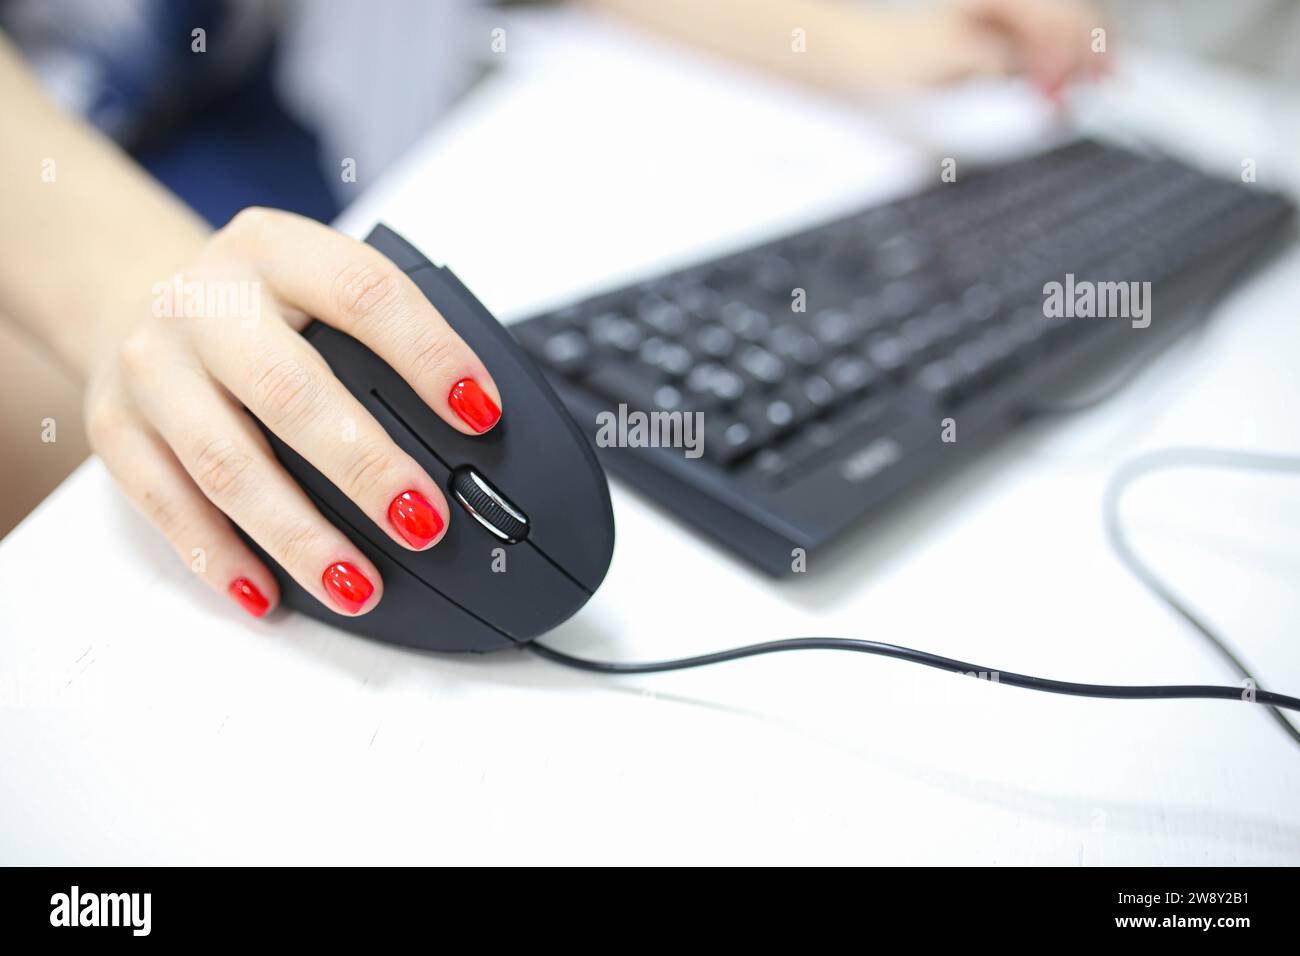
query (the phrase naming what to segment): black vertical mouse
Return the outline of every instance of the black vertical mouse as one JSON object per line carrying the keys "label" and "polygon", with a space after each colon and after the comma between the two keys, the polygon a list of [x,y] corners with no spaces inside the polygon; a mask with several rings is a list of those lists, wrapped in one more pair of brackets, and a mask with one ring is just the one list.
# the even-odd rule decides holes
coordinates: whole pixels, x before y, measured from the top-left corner
{"label": "black vertical mouse", "polygon": [[250,540],[277,578],[285,605],[346,630],[383,641],[435,651],[492,651],[529,641],[565,621],[585,604],[604,578],[613,553],[614,525],[606,478],[589,443],[531,359],[504,328],[447,268],[436,266],[393,231],[379,224],[365,240],[402,269],[491,371],[507,414],[485,436],[465,436],[442,421],[388,364],[352,337],[320,322],[312,322],[303,332],[341,381],[400,445],[444,488],[451,512],[448,530],[437,546],[422,552],[407,551],[382,533],[350,500],[309,463],[267,430],[275,454],[322,512],[374,562],[384,579],[384,597],[374,609],[358,617],[342,617],[325,608]]}

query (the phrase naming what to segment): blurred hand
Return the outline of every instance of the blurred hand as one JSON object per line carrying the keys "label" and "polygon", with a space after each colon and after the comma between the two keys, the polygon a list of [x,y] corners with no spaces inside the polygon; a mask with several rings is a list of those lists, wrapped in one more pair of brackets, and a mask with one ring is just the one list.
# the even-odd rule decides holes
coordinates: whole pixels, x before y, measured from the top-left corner
{"label": "blurred hand", "polygon": [[380,600],[383,584],[375,567],[315,506],[279,464],[249,411],[350,497],[384,534],[411,551],[433,547],[449,521],[448,505],[438,486],[348,391],[299,332],[313,316],[360,340],[390,364],[443,420],[465,434],[480,434],[499,419],[500,395],[484,366],[405,274],[376,250],[319,224],[288,213],[249,208],[212,236],[177,277],[159,276],[150,307],[121,325],[114,347],[90,367],[86,417],[92,444],[122,487],[190,565],[202,554],[202,578],[259,617],[279,599],[275,580],[229,524],[236,522],[307,591],[340,615],[364,614]]}
{"label": "blurred hand", "polygon": [[946,82],[977,76],[1023,74],[1047,95],[1056,99],[1062,87],[1072,80],[1097,77],[1108,67],[1106,53],[1093,51],[1093,30],[1106,27],[1098,10],[1085,0],[958,0],[918,15],[911,44],[921,59],[914,65],[921,82]]}
{"label": "blurred hand", "polygon": [[[1089,0],[925,0],[907,8],[852,0],[706,0],[587,0],[636,22],[700,46],[826,89],[853,94],[872,89],[949,82],[982,75],[1024,74],[1053,99],[1067,80],[1101,73],[1106,56],[1093,52],[1093,31],[1105,24]],[[807,42],[801,47],[787,45],[786,39],[797,36]]]}

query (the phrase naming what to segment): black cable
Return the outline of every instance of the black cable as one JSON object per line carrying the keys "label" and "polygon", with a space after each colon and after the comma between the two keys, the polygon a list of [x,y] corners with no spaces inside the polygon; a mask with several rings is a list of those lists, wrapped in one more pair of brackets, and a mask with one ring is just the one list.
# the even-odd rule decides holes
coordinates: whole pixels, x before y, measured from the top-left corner
{"label": "black cable", "polygon": [[[1125,535],[1119,513],[1120,499],[1129,486],[1140,477],[1157,471],[1181,468],[1234,468],[1293,473],[1300,472],[1300,457],[1209,449],[1178,448],[1152,452],[1127,461],[1111,477],[1104,492],[1103,519],[1108,540],[1122,562],[1133,575],[1195,630],[1246,680],[1258,683],[1239,655],[1199,617],[1139,558]],[[1300,731],[1275,707],[1269,707],[1270,713],[1296,743],[1300,745]]]}
{"label": "black cable", "polygon": [[[534,641],[525,646],[539,656],[564,666],[601,673],[636,674],[686,669],[771,653],[799,650],[845,650],[894,658],[1012,686],[1052,693],[1098,698],[1123,699],[1205,699],[1250,700],[1242,687],[1207,685],[1109,685],[1067,682],[996,670],[901,646],[860,639],[820,637],[806,637],[779,640],[740,647],[692,657],[649,662],[607,662],[575,657]],[[1300,711],[1300,698],[1255,689],[1253,702]]]}
{"label": "black cable", "polygon": [[570,668],[606,674],[643,674],[700,667],[765,654],[798,650],[844,650],[893,658],[1026,689],[1084,697],[1115,699],[1215,699],[1236,700],[1265,705],[1292,738],[1300,744],[1300,731],[1286,719],[1278,708],[1300,711],[1300,698],[1262,690],[1238,656],[1173,594],[1136,556],[1124,535],[1118,512],[1119,499],[1132,481],[1153,471],[1176,467],[1238,467],[1291,472],[1300,470],[1300,458],[1211,450],[1177,449],[1147,454],[1125,464],[1112,477],[1104,494],[1103,513],[1108,539],[1131,572],[1211,643],[1251,685],[1240,687],[1213,685],[1110,685],[1067,682],[1002,671],[896,645],[861,639],[822,637],[791,638],[743,646],[691,657],[647,662],[608,662],[573,656],[534,641],[524,646],[540,657]]}

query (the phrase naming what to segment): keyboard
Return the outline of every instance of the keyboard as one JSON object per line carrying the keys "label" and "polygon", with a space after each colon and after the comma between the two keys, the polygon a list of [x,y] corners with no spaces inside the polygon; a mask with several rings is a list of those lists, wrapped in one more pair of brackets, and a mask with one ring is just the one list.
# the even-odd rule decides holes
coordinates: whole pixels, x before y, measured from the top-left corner
{"label": "keyboard", "polygon": [[810,553],[1021,425],[1036,408],[1166,342],[1197,319],[1209,301],[1286,236],[1295,211],[1289,201],[1255,186],[1213,178],[1171,159],[1082,140],[1037,155],[960,176],[957,181],[523,320],[510,327],[593,441],[605,467],[702,532],[771,575],[806,569]]}

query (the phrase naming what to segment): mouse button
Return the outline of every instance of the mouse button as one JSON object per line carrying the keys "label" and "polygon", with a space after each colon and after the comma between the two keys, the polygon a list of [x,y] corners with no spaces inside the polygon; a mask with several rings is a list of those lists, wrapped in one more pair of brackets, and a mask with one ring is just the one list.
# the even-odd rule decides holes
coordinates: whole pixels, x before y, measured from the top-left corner
{"label": "mouse button", "polygon": [[406,273],[422,267],[432,265],[422,253],[400,235],[383,224],[376,224],[364,241],[383,254]]}
{"label": "mouse button", "polygon": [[347,617],[334,613],[303,588],[241,529],[237,529],[244,540],[272,571],[279,585],[283,605],[327,624],[364,637],[428,651],[449,652],[486,652],[518,646],[509,637],[447,599],[363,536],[351,532],[332,508],[315,495],[309,495],[314,504],[349,537],[376,566],[384,583],[384,597],[371,611],[358,617]]}
{"label": "mouse button", "polygon": [[336,332],[343,341],[321,350],[333,366],[335,356],[343,356],[336,371],[359,396],[376,388],[431,452],[452,468],[470,464],[529,517],[529,540],[589,591],[594,591],[606,573],[612,556],[614,533],[608,486],[589,442],[530,357],[450,270],[429,265],[410,274],[426,297],[489,368],[502,395],[503,417],[492,430],[481,436],[467,436],[443,422],[395,372],[361,345]]}
{"label": "mouse button", "polygon": [[[369,516],[303,457],[269,431],[264,430],[273,451],[288,471],[296,478],[323,516],[350,538],[376,564],[385,583],[385,597],[375,609],[360,618],[335,620],[326,609],[321,619],[355,631],[400,643],[429,646],[429,639],[401,639],[391,633],[376,634],[370,625],[349,626],[346,622],[372,619],[381,623],[394,613],[391,609],[374,619],[380,608],[399,602],[419,604],[428,610],[433,597],[461,613],[474,627],[456,617],[457,634],[478,633],[477,629],[499,627],[496,637],[505,642],[513,631],[481,612],[493,610],[485,601],[465,605],[457,592],[466,590],[462,568],[473,568],[476,574],[488,561],[487,543],[496,541],[468,520],[452,521],[441,542],[428,552],[410,552],[378,528]],[[365,403],[375,413],[397,444],[413,455],[434,481],[445,487],[451,473],[416,443],[406,431],[395,426],[392,418],[371,394]],[[394,591],[392,574],[396,571],[409,580],[401,589],[404,594]],[[465,531],[473,528],[481,547],[469,547]],[[319,602],[310,597],[311,603],[298,608],[314,614]],[[431,617],[421,626],[431,626],[439,619],[436,613]],[[474,640],[481,645],[486,639],[481,635]],[[476,649],[446,646],[437,649]],[[432,561],[423,555],[437,555]]]}
{"label": "mouse button", "polygon": [[526,538],[529,528],[527,516],[507,499],[472,467],[463,466],[452,473],[450,487],[454,497],[465,511],[496,537],[504,542],[514,544]]}
{"label": "mouse button", "polygon": [[[492,549],[500,546],[468,521],[452,522],[440,543],[425,552],[410,552],[377,528],[349,499],[341,498],[339,507],[314,495],[310,495],[321,511],[359,546],[378,568],[385,587],[384,597],[373,610],[355,621],[370,617],[388,604],[392,607],[376,622],[385,628],[382,639],[437,650],[488,650],[531,638],[569,617],[588,597],[569,582],[559,582],[556,569],[538,567],[541,557],[529,554],[505,564]],[[397,624],[409,631],[405,640],[398,636]],[[496,578],[495,588],[484,586],[484,578]],[[429,633],[441,627],[450,628],[447,634]]]}
{"label": "mouse button", "polygon": [[[596,463],[585,456],[579,443],[587,440],[570,432],[559,414],[525,392],[511,389],[513,383],[497,371],[505,365],[487,360],[504,395],[505,415],[492,431],[482,436],[463,436],[446,425],[407,387],[381,393],[384,401],[400,419],[408,435],[416,435],[453,472],[466,467],[479,475],[527,520],[527,540],[590,592],[596,589],[608,568],[613,548],[613,519],[604,475]],[[456,495],[456,487],[450,486],[449,499],[457,501],[456,517],[462,516],[464,503]]]}
{"label": "mouse button", "polygon": [[[410,552],[376,530],[375,543],[410,572],[470,613],[487,621],[515,640],[529,640],[566,620],[587,601],[591,594],[534,547],[507,543],[458,509],[453,509],[444,537],[434,546],[422,552]],[[419,441],[411,429],[391,411],[385,397],[371,392],[364,402],[397,444],[446,490],[449,500],[454,500],[453,473]]]}
{"label": "mouse button", "polygon": [[[451,652],[471,651],[484,652],[514,647],[517,643],[500,629],[461,606],[424,580],[401,561],[366,539],[357,537],[356,542],[376,566],[384,583],[384,597],[370,612],[359,617],[341,619],[341,626],[358,633],[393,643],[430,651]],[[340,623],[329,619],[340,617],[324,610],[330,623]],[[309,595],[308,599],[319,606],[319,602]]]}
{"label": "mouse button", "polygon": [[463,335],[491,370],[503,398],[503,417],[493,429],[482,436],[465,436],[445,423],[403,382],[379,389],[385,403],[425,445],[452,469],[469,465],[528,518],[528,540],[593,592],[608,568],[613,545],[613,521],[605,476],[568,414],[545,385],[535,384],[519,365],[519,358],[497,344],[484,347],[471,335]]}
{"label": "mouse button", "polygon": [[417,577],[438,588],[463,609],[491,624],[516,641],[527,641],[554,628],[578,611],[591,596],[529,544],[505,545],[463,515],[451,521],[444,539],[427,551],[403,554],[398,559]]}
{"label": "mouse button", "polygon": [[[521,363],[532,361],[497,342],[478,352],[493,371],[508,411],[493,430],[482,436],[465,436],[442,421],[392,368],[358,341],[323,323],[313,322],[304,333],[341,381],[363,403],[401,448],[413,455],[434,481],[447,490],[449,502],[456,500],[448,482],[451,468],[470,465],[527,518],[529,541],[591,593],[598,587],[607,570],[613,550],[613,520],[605,478],[582,436],[547,384],[534,385]],[[294,472],[310,489],[332,501],[342,495],[310,465],[300,461]],[[482,327],[449,306],[447,311],[468,331]],[[480,340],[472,334],[465,336],[475,348]],[[347,512],[351,502],[339,504]],[[452,522],[453,527],[470,522]]]}

